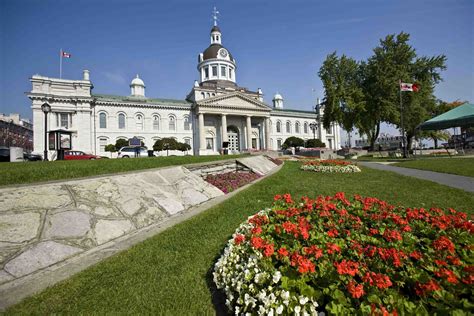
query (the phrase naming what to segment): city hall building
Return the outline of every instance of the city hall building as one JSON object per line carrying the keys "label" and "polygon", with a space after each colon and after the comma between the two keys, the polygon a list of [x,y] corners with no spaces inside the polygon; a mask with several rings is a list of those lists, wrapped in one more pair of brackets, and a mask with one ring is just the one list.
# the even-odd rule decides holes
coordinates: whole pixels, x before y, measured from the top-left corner
{"label": "city hall building", "polygon": [[[316,137],[325,142],[327,147],[333,149],[340,149],[340,133],[338,124],[334,124],[327,130],[322,128],[322,117],[325,108],[320,109],[319,118],[315,111],[284,109],[283,98],[279,93],[274,95],[271,106],[264,102],[262,90],[252,91],[237,85],[237,64],[232,54],[222,44],[222,35],[218,26],[214,25],[210,34],[210,46],[198,55],[199,80],[196,80],[189,94],[183,99],[163,99],[148,97],[145,92],[146,86],[143,80],[137,75],[130,83],[130,95],[121,96],[97,94],[92,92],[93,86],[88,69],[84,71],[82,80],[71,80],[52,78],[36,75],[31,78],[32,89],[28,96],[32,101],[34,133],[34,152],[43,153],[45,142],[44,136],[45,131],[44,116],[41,107],[45,102],[50,105],[52,111],[48,114],[47,131],[60,129],[72,132],[72,149],[105,156],[105,145],[114,144],[119,139],[140,138],[149,149],[159,138],[170,137],[190,145],[195,155],[221,154],[224,143],[228,144],[229,153],[236,153],[252,150],[279,150],[287,137],[294,136],[307,140]],[[314,134],[311,126],[316,126]]]}

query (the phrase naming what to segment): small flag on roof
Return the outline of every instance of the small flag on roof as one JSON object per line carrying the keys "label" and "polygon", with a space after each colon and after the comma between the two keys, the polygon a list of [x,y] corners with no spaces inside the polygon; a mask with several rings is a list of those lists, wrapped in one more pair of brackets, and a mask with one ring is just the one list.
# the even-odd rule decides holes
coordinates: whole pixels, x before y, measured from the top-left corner
{"label": "small flag on roof", "polygon": [[72,55],[69,53],[62,51],[62,57],[65,58],[71,58]]}
{"label": "small flag on roof", "polygon": [[420,85],[416,83],[406,83],[400,82],[400,91],[409,91],[418,92],[420,89]]}

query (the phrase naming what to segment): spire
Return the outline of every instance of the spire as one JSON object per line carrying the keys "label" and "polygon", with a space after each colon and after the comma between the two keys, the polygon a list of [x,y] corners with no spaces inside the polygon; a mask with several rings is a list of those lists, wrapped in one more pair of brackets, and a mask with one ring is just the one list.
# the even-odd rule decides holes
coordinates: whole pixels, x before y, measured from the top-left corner
{"label": "spire", "polygon": [[212,17],[214,25],[215,26],[217,26],[218,17],[217,15],[221,13],[218,11],[217,11],[216,7],[214,7],[212,13]]}

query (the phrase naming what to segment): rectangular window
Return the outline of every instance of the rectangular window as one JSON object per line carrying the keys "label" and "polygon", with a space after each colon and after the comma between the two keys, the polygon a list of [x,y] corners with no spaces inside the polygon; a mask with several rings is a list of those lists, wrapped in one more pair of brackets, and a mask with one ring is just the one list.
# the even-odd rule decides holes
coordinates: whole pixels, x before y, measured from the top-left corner
{"label": "rectangular window", "polygon": [[69,127],[69,114],[67,113],[60,113],[60,125],[59,127],[68,129],[67,128]]}
{"label": "rectangular window", "polygon": [[229,78],[232,79],[232,73],[233,73],[232,69],[229,69]]}
{"label": "rectangular window", "polygon": [[226,77],[226,67],[225,66],[221,66],[221,75],[222,77]]}
{"label": "rectangular window", "polygon": [[189,138],[185,138],[184,141],[184,143],[190,145],[191,147],[191,139]]}
{"label": "rectangular window", "polygon": [[277,149],[281,149],[282,144],[282,140],[280,139],[278,139],[277,142]]}
{"label": "rectangular window", "polygon": [[100,138],[99,140],[100,152],[105,152],[105,148],[107,144],[107,139],[103,138]]}
{"label": "rectangular window", "polygon": [[206,68],[204,69],[205,75],[206,80],[208,77],[209,79],[209,72],[208,68]]}
{"label": "rectangular window", "polygon": [[211,150],[213,150],[214,149],[214,145],[213,138],[206,138],[206,149]]}
{"label": "rectangular window", "polygon": [[217,77],[217,66],[212,66],[212,76]]}

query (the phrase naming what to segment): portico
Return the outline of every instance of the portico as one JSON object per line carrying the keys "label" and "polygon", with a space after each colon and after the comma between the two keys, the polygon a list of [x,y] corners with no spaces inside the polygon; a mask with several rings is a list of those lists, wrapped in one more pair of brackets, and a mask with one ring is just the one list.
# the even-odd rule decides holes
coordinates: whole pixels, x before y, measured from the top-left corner
{"label": "portico", "polygon": [[197,115],[198,123],[199,145],[194,147],[199,149],[199,155],[218,154],[223,148],[224,142],[229,143],[228,149],[232,152],[246,151],[251,150],[267,150],[271,149],[270,138],[270,113],[271,109],[264,103],[238,91],[206,99],[196,102],[195,109]]}

